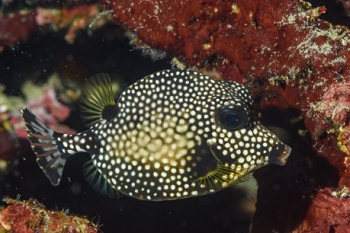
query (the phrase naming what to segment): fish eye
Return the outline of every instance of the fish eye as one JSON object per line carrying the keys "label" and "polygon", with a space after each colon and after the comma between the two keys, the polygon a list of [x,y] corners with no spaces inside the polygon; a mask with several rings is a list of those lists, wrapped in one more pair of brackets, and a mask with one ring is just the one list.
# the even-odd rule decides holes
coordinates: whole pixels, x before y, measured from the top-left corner
{"label": "fish eye", "polygon": [[247,113],[243,106],[235,106],[237,107],[221,109],[217,112],[217,121],[220,125],[221,127],[226,129],[232,131],[243,128],[246,125],[248,117],[247,118]]}

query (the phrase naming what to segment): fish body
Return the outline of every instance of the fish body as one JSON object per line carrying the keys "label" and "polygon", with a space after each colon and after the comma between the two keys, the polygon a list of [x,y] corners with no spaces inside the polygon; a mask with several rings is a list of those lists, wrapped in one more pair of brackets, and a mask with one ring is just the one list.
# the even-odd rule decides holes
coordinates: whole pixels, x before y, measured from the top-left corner
{"label": "fish body", "polygon": [[179,199],[215,192],[235,183],[254,170],[269,163],[273,164],[284,165],[291,151],[290,147],[283,143],[259,122],[252,108],[253,100],[249,91],[242,85],[234,82],[220,81],[190,70],[163,70],[147,76],[133,84],[122,93],[119,99],[115,104],[109,78],[106,74],[96,75],[89,79],[82,90],[81,103],[82,118],[89,129],[83,132],[72,135],[57,133],[48,128],[41,122],[26,108],[21,111],[26,124],[28,133],[34,152],[38,155],[37,162],[53,185],[59,185],[66,159],[77,152],[89,152],[92,160],[85,164],[85,174],[87,179],[95,188],[110,196],[115,196],[117,192],[139,199],[157,201]]}

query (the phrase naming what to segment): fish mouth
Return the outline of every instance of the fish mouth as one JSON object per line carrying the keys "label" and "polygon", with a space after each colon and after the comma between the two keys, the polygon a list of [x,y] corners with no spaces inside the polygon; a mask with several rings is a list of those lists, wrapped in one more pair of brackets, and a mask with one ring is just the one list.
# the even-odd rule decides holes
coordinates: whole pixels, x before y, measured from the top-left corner
{"label": "fish mouth", "polygon": [[281,142],[279,142],[273,146],[268,157],[268,163],[270,164],[274,164],[282,166],[285,165],[290,154],[292,149],[287,145]]}

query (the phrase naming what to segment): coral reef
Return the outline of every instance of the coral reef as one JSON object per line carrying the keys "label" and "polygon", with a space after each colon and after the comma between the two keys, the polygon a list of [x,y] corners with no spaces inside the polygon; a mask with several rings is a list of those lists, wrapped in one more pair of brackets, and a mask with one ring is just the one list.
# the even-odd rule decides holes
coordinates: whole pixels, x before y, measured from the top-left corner
{"label": "coral reef", "polygon": [[328,190],[323,190],[318,193],[313,204],[309,210],[307,216],[299,227],[298,232],[308,232],[312,233],[323,232],[331,232],[330,229],[334,232],[341,233],[345,233],[349,232],[349,228],[350,222],[348,218],[350,211],[349,201],[345,198],[349,196],[349,190],[346,186],[337,191],[331,192],[336,198],[331,197]]}
{"label": "coral reef", "polygon": [[37,13],[35,19],[38,26],[50,25],[57,30],[64,28],[69,28],[65,36],[66,41],[70,43],[74,42],[75,35],[77,30],[86,28],[92,22],[99,12],[97,5],[79,5],[75,7],[70,9],[48,9],[40,7],[37,8],[36,13]]}
{"label": "coral reef", "polygon": [[[311,140],[310,144],[316,153],[336,169],[339,176],[338,188],[350,185],[348,162],[350,126],[349,90],[350,32],[346,27],[333,25],[318,18],[327,10],[322,6],[313,8],[306,2],[293,0],[281,1],[277,0],[267,1],[263,0],[253,1],[214,1],[210,0],[198,1],[130,1],[114,0],[110,1],[100,0],[107,10],[113,9],[115,21],[137,35],[137,45],[164,51],[181,61],[188,67],[195,66],[199,68],[208,67],[219,72],[223,79],[232,79],[244,83],[252,91],[257,101],[256,108],[262,111],[273,108],[282,110],[293,109],[299,111],[304,120],[307,134]],[[311,209],[318,203],[333,204],[343,202],[325,191],[326,187],[318,193],[309,204]],[[349,223],[341,221],[335,230],[349,228]],[[315,212],[310,211],[306,217],[307,220]],[[329,226],[336,223],[326,222]],[[300,159],[305,161],[308,156]]]}
{"label": "coral reef", "polygon": [[[108,12],[112,9],[115,22],[126,28],[132,43],[155,59],[162,58],[166,54],[174,58],[176,65],[198,69],[217,78],[244,83],[254,93],[256,110],[264,117],[273,111],[269,118],[291,131],[293,152],[285,168],[262,168],[255,173],[259,185],[257,205],[251,232],[346,232],[350,225],[346,218],[350,209],[348,204],[350,181],[350,137],[349,30],[343,26],[336,26],[319,19],[327,10],[322,6],[313,8],[306,2],[295,0],[242,0],[224,1],[202,0],[195,1],[183,0],[178,1],[164,0],[100,0]],[[75,4],[49,5],[0,13],[0,52],[8,46],[13,47],[37,30],[53,32],[65,28],[67,42],[72,43],[78,30],[94,22],[101,10],[94,4],[85,5],[80,1]],[[26,137],[18,109],[27,103],[51,127],[69,131],[60,124],[71,111],[56,101],[55,88],[47,87],[40,97],[35,97],[41,104],[22,99],[22,105],[0,102],[0,143],[6,143],[10,149],[0,148],[0,154],[14,158],[13,151],[18,151],[17,138]],[[206,201],[219,196],[215,202],[229,199],[231,192],[227,190],[212,196],[197,199],[203,203],[202,213],[195,204],[191,213],[202,214],[205,209],[207,225],[219,216],[226,225],[216,225],[216,230],[228,230],[230,224],[224,221],[232,212],[226,210],[229,214],[213,214],[207,207]],[[170,209],[183,205],[176,223],[184,230],[201,229],[202,224],[192,219],[193,214],[187,218],[183,213],[189,203],[197,204],[196,200],[184,200],[180,204],[162,203]],[[93,52],[97,59],[127,69],[127,75],[132,77],[136,61],[130,66],[120,65],[113,56],[98,53],[101,45]],[[146,219],[154,217],[144,210],[154,211],[153,206],[147,209],[148,204],[130,201],[119,201],[114,204],[122,209],[131,203],[138,208]],[[135,216],[134,212],[120,214],[121,222],[129,222],[127,216]],[[349,0],[339,0],[348,11]],[[109,20],[96,21],[96,27]],[[85,76],[81,69],[74,68],[74,72],[80,72]],[[129,226],[143,228],[133,222]],[[61,66],[66,70],[68,61]],[[75,53],[85,56],[82,50]],[[86,49],[91,46],[90,42],[85,44]],[[160,210],[158,216],[166,216]],[[288,112],[287,116],[282,116],[282,112]],[[8,122],[12,122],[12,127],[8,127]],[[58,199],[51,198],[55,204]],[[109,34],[103,34],[107,40]],[[109,69],[97,69],[105,72]],[[66,57],[74,58],[69,53]],[[113,201],[105,200],[107,204]]]}
{"label": "coral reef", "polygon": [[58,100],[58,98],[63,99],[68,99],[68,97],[64,97],[64,93],[58,97],[56,93],[59,88],[55,85],[55,79],[59,78],[55,75],[52,75],[48,81],[48,85],[42,87],[39,85],[35,85],[33,82],[29,81],[24,84],[22,88],[22,92],[26,98],[14,97],[9,97],[3,96],[3,101],[2,108],[8,109],[7,116],[16,133],[17,137],[27,139],[27,135],[24,123],[20,113],[20,109],[26,106],[34,112],[38,118],[54,130],[64,133],[75,133],[75,130],[71,129],[65,125],[60,123],[67,119],[71,112],[70,108]]}
{"label": "coral reef", "polygon": [[[20,109],[24,106],[27,106],[33,109],[40,119],[48,124],[53,128],[59,131],[67,133],[74,133],[74,130],[60,123],[67,119],[71,111],[70,108],[58,101],[54,84],[50,83],[46,87],[42,88],[29,81],[22,89],[22,94],[23,92],[26,98],[12,96],[8,96],[3,93],[5,87],[1,86],[0,91],[0,144],[2,145],[0,148],[0,177],[2,178],[18,164],[19,155],[20,155],[28,151],[28,137],[26,132],[25,125],[20,113]],[[54,75],[48,80],[54,80],[56,76]]]}
{"label": "coral reef", "polygon": [[11,15],[6,15],[0,12],[0,53],[4,48],[6,46],[14,46],[18,41],[26,39],[37,27],[35,20],[35,15],[28,12],[22,12],[20,13],[15,13]]}
{"label": "coral reef", "polygon": [[[51,8],[44,8],[37,5],[37,8],[26,10],[21,9],[14,12],[8,13],[0,12],[0,53],[7,46],[14,47],[19,41],[27,39],[30,34],[39,29],[43,31],[45,28],[47,32],[50,29],[56,31],[67,28],[68,29],[65,36],[66,41],[73,44],[77,31],[80,29],[85,29],[88,25],[93,24],[100,11],[96,4],[81,4],[68,7],[68,8],[61,7]],[[95,29],[109,20],[105,17],[93,25]]]}
{"label": "coral reef", "polygon": [[87,218],[67,214],[66,211],[53,211],[45,209],[45,207],[33,199],[26,201],[21,201],[9,198],[4,198],[4,201],[10,206],[8,206],[0,211],[0,232],[6,232],[21,233],[25,232],[29,233],[40,232],[47,232],[84,233],[101,233],[102,231],[98,229],[97,225],[91,222]]}

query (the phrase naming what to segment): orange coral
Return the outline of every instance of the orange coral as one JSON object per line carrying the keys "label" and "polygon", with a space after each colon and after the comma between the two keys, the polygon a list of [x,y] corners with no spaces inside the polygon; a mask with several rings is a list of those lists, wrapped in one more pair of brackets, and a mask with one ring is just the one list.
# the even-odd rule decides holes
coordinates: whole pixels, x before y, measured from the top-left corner
{"label": "orange coral", "polygon": [[26,201],[21,201],[8,198],[3,199],[10,205],[1,211],[0,212],[0,230],[3,229],[16,233],[50,232],[71,233],[102,233],[102,231],[98,229],[98,226],[85,218],[72,215],[68,215],[62,211],[54,211],[46,210],[45,207],[33,199]]}

